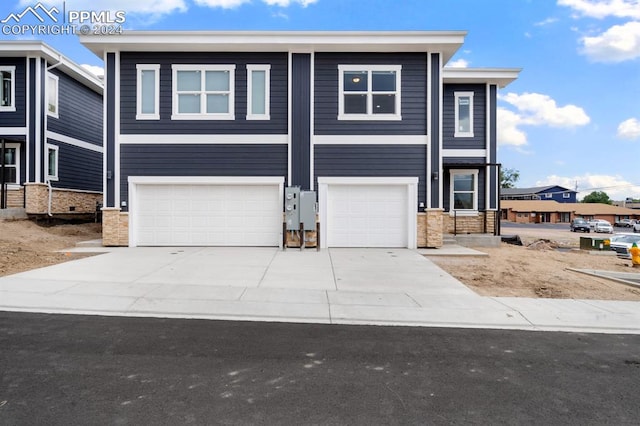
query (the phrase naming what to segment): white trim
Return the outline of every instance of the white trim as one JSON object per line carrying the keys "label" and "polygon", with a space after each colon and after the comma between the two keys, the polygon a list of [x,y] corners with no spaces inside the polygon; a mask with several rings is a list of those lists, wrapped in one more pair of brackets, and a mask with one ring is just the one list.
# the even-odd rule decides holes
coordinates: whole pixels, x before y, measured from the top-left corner
{"label": "white trim", "polygon": [[[16,78],[16,66],[6,66],[2,65],[4,66],[0,66],[0,71],[9,72],[11,73],[10,101],[10,105],[6,106],[0,106],[0,112],[15,112],[16,110],[15,82]],[[1,81],[0,84],[4,84]]]}
{"label": "white trim", "polygon": [[[398,121],[402,120],[401,101],[401,77],[402,65],[338,65],[338,120],[386,121]],[[344,112],[344,99],[345,95],[344,88],[344,73],[350,71],[359,71],[366,72],[368,76],[367,81],[368,86],[366,92],[353,92],[365,94],[367,98],[367,112],[363,114],[348,114]],[[387,92],[374,92],[372,87],[373,83],[372,73],[377,71],[390,71],[395,72],[396,84],[396,90]],[[395,95],[395,113],[391,114],[373,114],[373,96],[376,94],[391,94]]]}
{"label": "white trim", "polygon": [[288,101],[287,106],[288,114],[287,121],[288,128],[286,137],[287,141],[287,185],[290,186],[292,185],[291,181],[292,173],[292,136],[293,124],[292,100],[293,100],[292,96],[293,78],[292,74],[293,70],[293,52],[289,51],[288,54]]}
{"label": "white trim", "polygon": [[[474,91],[464,91],[460,92],[456,91],[454,94],[454,138],[470,137],[474,137]],[[469,97],[469,131],[461,131],[459,128],[459,100],[464,97]]]}
{"label": "white trim", "polygon": [[103,147],[98,145],[92,144],[91,143],[74,138],[54,132],[50,131],[46,131],[46,138],[61,142],[81,148],[101,153],[103,152]]}
{"label": "white trim", "polygon": [[315,135],[312,139],[314,145],[342,145],[346,144],[353,145],[428,145],[428,135]]}
{"label": "white trim", "polygon": [[227,134],[223,135],[211,134],[139,134],[122,134],[118,136],[119,144],[172,144],[178,146],[182,144],[209,144],[213,145],[218,144],[288,144],[289,134],[285,135],[263,134]]}
{"label": "white trim", "polygon": [[334,185],[340,185],[397,186],[401,186],[406,185],[408,194],[407,201],[407,240],[409,249],[415,249],[417,246],[417,221],[418,183],[419,179],[416,177],[318,177],[319,207],[319,220],[321,224],[320,231],[321,248],[327,248],[328,225],[327,221],[328,215],[327,204],[328,198],[329,186]]}
{"label": "white trim", "polygon": [[[444,205],[444,180],[443,176],[444,172],[443,165],[443,142],[444,138],[443,133],[443,104],[444,95],[443,72],[444,61],[442,53],[438,52],[439,68],[439,94],[438,98],[439,108],[439,121],[438,126],[439,130],[438,132],[439,138],[438,145],[439,143],[438,154],[438,173],[439,177],[438,182],[438,198],[439,200],[437,208],[443,209]],[[431,206],[432,209],[435,206]]]}
{"label": "white trim", "polygon": [[115,53],[114,61],[115,69],[115,82],[114,100],[115,104],[114,113],[114,169],[112,172],[112,177],[114,180],[114,194],[113,207],[119,208],[121,204],[121,185],[120,181],[121,177],[120,168],[120,142],[119,137],[120,133],[121,97],[121,71],[120,67],[121,55],[119,51]]}
{"label": "white trim", "polygon": [[[486,150],[485,161],[487,164],[491,162],[490,159],[491,148],[490,144],[491,138],[491,125],[490,106],[491,102],[490,95],[490,84],[486,83],[485,104],[485,144]],[[491,172],[490,167],[488,164],[485,168],[485,210],[491,210]]]}
{"label": "white trim", "polygon": [[[159,108],[160,102],[159,103],[160,93],[160,64],[136,64],[136,120],[159,120],[160,118]],[[142,113],[142,71],[153,71],[155,76],[154,83],[154,113]]]}
{"label": "white trim", "polygon": [[[211,65],[194,65],[172,64],[172,120],[235,120],[235,65],[227,65],[221,64]],[[201,80],[200,90],[189,92],[181,92],[184,94],[192,94],[200,96],[200,113],[180,113],[178,109],[179,105],[179,94],[177,90],[177,73],[181,71],[199,71]],[[208,92],[206,89],[206,71],[224,71],[229,73],[229,91],[217,92]],[[207,94],[228,94],[228,112],[224,113],[207,113]]]}
{"label": "white trim", "polygon": [[[6,185],[11,186],[15,188],[20,188],[20,143],[5,142],[5,148],[10,148],[15,149],[16,154],[15,156],[16,164],[10,166],[15,168],[16,172],[16,182],[6,182]],[[27,175],[25,181],[29,181]],[[6,168],[9,165],[5,165]]]}
{"label": "white trim", "polygon": [[[59,118],[59,104],[60,106],[59,97],[59,77],[50,72],[47,71],[45,86],[45,101],[47,108],[47,115],[55,118]],[[49,83],[50,79],[55,81],[55,111],[49,111],[49,100],[50,92],[49,94],[50,87]]]}
{"label": "white trim", "polygon": [[[49,181],[59,181],[59,146],[48,143],[47,142],[46,146],[46,154],[47,158],[46,165],[46,175],[48,176],[45,178]],[[49,168],[49,150],[55,151],[55,174],[50,176],[49,172],[50,170]]]}
{"label": "white trim", "polygon": [[24,136],[28,135],[28,128],[26,127],[0,127],[0,135],[15,136]]}
{"label": "white trim", "polygon": [[[433,106],[432,103],[432,64],[431,53],[427,52],[427,84],[426,109],[427,137],[427,141],[429,141],[433,134],[431,114]],[[429,143],[426,152],[426,172],[425,193],[426,199],[425,208],[432,208],[431,196],[432,176],[432,168],[431,164],[432,154]]]}
{"label": "white trim", "polygon": [[[478,190],[478,183],[479,169],[449,169],[450,179],[450,185],[449,212],[451,216],[457,215],[460,216],[476,216],[478,212],[479,195]],[[473,203],[473,209],[454,209],[454,176],[461,174],[470,174],[474,176]]]}
{"label": "white trim", "polygon": [[315,131],[315,125],[314,121],[315,113],[315,65],[315,52],[311,52],[310,57],[310,130],[310,178],[310,190],[314,191],[314,179],[315,169],[314,165],[315,153],[315,141],[314,137]]}
{"label": "white trim", "polygon": [[[271,176],[261,177],[246,176],[242,177],[226,176],[215,177],[211,176],[197,177],[193,176],[169,176],[165,177],[151,176],[128,176],[128,183],[129,205],[129,247],[136,247],[138,237],[136,232],[137,212],[137,185],[164,185],[168,184],[177,185],[183,184],[188,185],[263,185],[267,186],[278,185],[281,204],[282,204],[284,193],[284,177],[275,177]],[[282,247],[282,238],[279,238],[279,247]]]}
{"label": "white trim", "polygon": [[[247,109],[246,120],[270,120],[270,74],[271,64],[246,64],[247,74]],[[265,114],[254,114],[251,112],[253,105],[253,98],[252,87],[253,83],[252,74],[255,71],[263,71],[265,78]]]}
{"label": "white trim", "polygon": [[107,198],[107,161],[108,157],[107,142],[107,132],[108,126],[107,113],[110,99],[107,95],[108,91],[108,60],[107,62],[108,54],[106,50],[103,54],[104,72],[104,76],[103,83],[104,81],[103,103],[103,136],[102,134],[103,157],[102,166],[103,170],[102,177],[103,191],[102,204],[103,208],[110,207],[106,205]]}
{"label": "white trim", "polygon": [[482,158],[486,158],[488,154],[486,149],[445,149],[441,152],[443,157],[465,157]]}
{"label": "white trim", "polygon": [[[41,112],[42,104],[42,86],[41,82],[42,66],[42,58],[36,58],[36,70],[35,80],[36,91],[35,96],[36,100],[35,105],[35,142],[34,140],[35,148],[35,182],[40,183],[42,182],[42,176],[41,172],[42,168],[42,161],[41,157],[42,153],[41,127],[43,123],[43,118]],[[45,113],[44,118],[46,121],[46,115]]]}
{"label": "white trim", "polygon": [[25,142],[25,150],[27,161],[26,160],[25,182],[29,182],[30,178],[30,161],[27,160],[30,158],[30,118],[29,120],[30,114],[31,103],[30,98],[31,89],[30,78],[30,60],[35,58],[28,57],[27,55],[26,59],[25,72],[26,84],[26,99],[25,119],[26,127],[24,128]]}

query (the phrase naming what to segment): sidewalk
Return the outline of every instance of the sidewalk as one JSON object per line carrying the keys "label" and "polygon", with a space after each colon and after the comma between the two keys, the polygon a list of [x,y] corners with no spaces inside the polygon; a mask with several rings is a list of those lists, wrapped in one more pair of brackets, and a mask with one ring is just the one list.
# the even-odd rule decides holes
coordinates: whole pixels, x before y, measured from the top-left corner
{"label": "sidewalk", "polygon": [[[109,253],[0,278],[0,310],[52,313],[289,322],[510,329],[640,334],[640,302],[481,297],[415,251],[396,249],[335,249],[316,251],[280,250],[268,248],[108,248]],[[81,251],[104,251],[88,247]]]}

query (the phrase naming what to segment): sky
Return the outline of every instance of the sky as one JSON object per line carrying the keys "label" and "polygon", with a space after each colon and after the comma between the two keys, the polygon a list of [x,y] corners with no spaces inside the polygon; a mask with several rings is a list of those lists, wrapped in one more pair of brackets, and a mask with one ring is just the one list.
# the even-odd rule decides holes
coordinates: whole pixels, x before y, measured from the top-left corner
{"label": "sky", "polygon": [[[603,191],[616,201],[629,197],[640,198],[640,0],[242,0],[65,0],[42,0],[43,5],[71,11],[109,11],[114,18],[117,11],[125,11],[124,30],[318,30],[333,31],[366,30],[399,31],[468,30],[464,45],[446,66],[476,68],[523,68],[517,80],[499,91],[498,112],[498,160],[504,167],[520,172],[519,187],[557,185],[579,190],[579,199],[593,191]],[[102,60],[83,47],[73,35],[35,36],[31,34],[6,35],[2,33],[0,39],[42,39],[74,61],[97,73],[101,72]],[[1,0],[0,19],[37,4],[37,0]]]}

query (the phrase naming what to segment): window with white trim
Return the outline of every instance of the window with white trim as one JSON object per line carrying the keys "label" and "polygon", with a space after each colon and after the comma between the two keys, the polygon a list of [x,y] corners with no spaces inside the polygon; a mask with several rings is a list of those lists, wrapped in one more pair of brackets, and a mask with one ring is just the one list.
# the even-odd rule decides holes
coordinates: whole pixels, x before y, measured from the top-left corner
{"label": "window with white trim", "polygon": [[553,197],[553,194],[551,193],[545,193],[545,198],[547,198],[548,199]]}
{"label": "window with white trim", "polygon": [[160,119],[159,110],[159,95],[160,65],[156,64],[136,64],[137,74],[137,104],[136,119],[141,120],[156,120]]}
{"label": "window with white trim", "polygon": [[47,99],[47,114],[56,118],[59,118],[58,111],[58,104],[59,84],[59,80],[58,76],[52,74],[48,74],[47,77],[46,95]]}
{"label": "window with white trim", "polygon": [[173,65],[173,110],[172,119],[177,120],[234,120],[235,70],[235,65]]}
{"label": "window with white trim", "polygon": [[19,184],[19,180],[20,172],[19,144],[11,143],[5,143],[4,164],[4,173],[5,183],[10,184]]}
{"label": "window with white trim", "polygon": [[1,82],[0,87],[0,111],[16,111],[15,102],[15,66],[0,66],[0,73]]}
{"label": "window with white trim", "polygon": [[455,104],[455,128],[454,137],[474,137],[473,122],[473,104],[474,92],[454,92]]}
{"label": "window with white trim", "polygon": [[450,170],[450,197],[451,211],[455,210],[459,213],[461,212],[476,213],[478,209],[478,170]]}
{"label": "window with white trim", "polygon": [[51,144],[47,144],[47,180],[52,181],[58,181],[58,161],[59,147]]}
{"label": "window with white trim", "polygon": [[338,65],[339,79],[338,120],[401,120],[401,65]]}
{"label": "window with white trim", "polygon": [[247,64],[247,111],[246,120],[270,120],[270,70],[271,66],[267,64],[259,65]]}
{"label": "window with white trim", "polygon": [[564,193],[563,194],[563,199],[567,199],[571,197],[571,194],[566,192]]}

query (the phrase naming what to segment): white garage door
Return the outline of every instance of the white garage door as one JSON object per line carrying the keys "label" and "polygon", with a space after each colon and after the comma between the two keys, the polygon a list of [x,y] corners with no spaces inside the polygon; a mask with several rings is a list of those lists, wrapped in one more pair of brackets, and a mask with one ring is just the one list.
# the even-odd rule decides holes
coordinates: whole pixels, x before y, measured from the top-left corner
{"label": "white garage door", "polygon": [[139,246],[278,246],[281,238],[282,220],[282,212],[279,185],[160,184],[148,185],[136,185],[135,210],[135,244]]}
{"label": "white garage door", "polygon": [[332,247],[408,247],[408,194],[407,185],[329,185],[327,192],[327,246]]}

